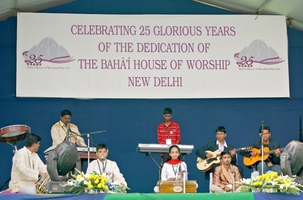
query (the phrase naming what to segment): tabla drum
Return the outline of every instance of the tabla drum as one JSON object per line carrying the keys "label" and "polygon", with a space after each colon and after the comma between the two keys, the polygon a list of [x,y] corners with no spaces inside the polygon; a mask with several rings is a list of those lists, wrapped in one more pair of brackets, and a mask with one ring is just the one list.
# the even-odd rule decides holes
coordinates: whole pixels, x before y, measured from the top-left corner
{"label": "tabla drum", "polygon": [[9,125],[11,126],[7,126],[0,129],[0,142],[14,142],[23,140],[27,134],[31,132],[30,127],[25,125]]}

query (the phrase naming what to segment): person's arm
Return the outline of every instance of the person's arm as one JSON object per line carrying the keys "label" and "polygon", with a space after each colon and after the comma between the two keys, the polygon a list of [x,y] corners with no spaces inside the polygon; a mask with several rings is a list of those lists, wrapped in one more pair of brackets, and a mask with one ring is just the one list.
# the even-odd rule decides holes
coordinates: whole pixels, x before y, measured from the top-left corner
{"label": "person's arm", "polygon": [[22,173],[25,179],[29,181],[32,181],[36,183],[38,180],[39,171],[38,170],[34,170],[33,167],[30,167],[29,164],[30,163],[29,158],[26,151],[19,151],[14,155],[13,159],[13,163],[20,173]]}
{"label": "person's arm", "polygon": [[280,164],[281,160],[280,162],[280,153],[279,153],[280,151],[276,149],[280,149],[280,145],[279,142],[273,141],[272,141],[270,145],[270,150],[275,150],[275,153],[271,154],[270,155],[272,159],[273,164]]}
{"label": "person's arm", "polygon": [[72,131],[75,132],[71,134],[75,137],[76,141],[76,144],[79,146],[87,146],[85,143],[84,139],[82,138],[79,130],[77,126],[75,124],[72,128]]}
{"label": "person's arm", "polygon": [[63,142],[64,141],[64,137],[63,140],[60,136],[60,132],[59,129],[54,126],[51,128],[51,135],[53,143],[52,145],[55,146]]}
{"label": "person's arm", "polygon": [[37,158],[35,159],[37,159],[37,163],[39,172],[41,172],[43,174],[47,174],[48,172],[47,171],[47,167],[46,166],[42,161],[38,155],[37,154]]}
{"label": "person's arm", "polygon": [[[242,156],[247,157],[251,157],[253,153],[254,152],[250,151],[241,150],[240,153]],[[253,142],[250,146],[250,147],[258,149],[260,149],[259,142],[259,140],[257,140]]]}
{"label": "person's arm", "polygon": [[238,168],[234,166],[233,166],[235,174],[235,180],[234,181],[238,183],[235,183],[235,189],[236,189],[243,184],[239,183],[241,182],[242,177],[240,173]]}
{"label": "person's arm", "polygon": [[205,151],[210,149],[211,145],[211,142],[208,142],[206,145],[200,148],[196,151],[196,155],[201,158],[204,159],[206,158],[206,154]]}
{"label": "person's arm", "polygon": [[183,179],[188,180],[188,179],[187,164],[185,162],[181,162],[181,170],[183,171],[181,171],[183,174]]}
{"label": "person's arm", "polygon": [[122,184],[126,186],[127,186],[127,182],[125,180],[125,178],[124,178],[122,173],[120,172],[119,167],[118,167],[116,162],[113,162],[113,169],[114,181]]}
{"label": "person's arm", "polygon": [[213,176],[213,182],[212,184],[216,185],[222,189],[225,190],[223,189],[227,186],[226,185],[221,183],[220,174],[220,166],[218,166],[217,168],[216,166]]}
{"label": "person's arm", "polygon": [[162,128],[161,125],[161,124],[157,127],[157,135],[158,143],[161,144],[166,144],[165,138],[164,140],[161,133]]}
{"label": "person's arm", "polygon": [[180,127],[177,123],[176,136],[176,144],[180,144],[181,142],[181,136],[180,131]]}
{"label": "person's arm", "polygon": [[[96,170],[94,170],[95,166],[94,168],[95,164],[95,162],[98,162],[94,160],[95,161],[93,161],[89,163],[86,171],[86,175],[88,175],[92,173],[94,171]],[[97,173],[101,173],[98,171],[100,170],[96,171]]]}

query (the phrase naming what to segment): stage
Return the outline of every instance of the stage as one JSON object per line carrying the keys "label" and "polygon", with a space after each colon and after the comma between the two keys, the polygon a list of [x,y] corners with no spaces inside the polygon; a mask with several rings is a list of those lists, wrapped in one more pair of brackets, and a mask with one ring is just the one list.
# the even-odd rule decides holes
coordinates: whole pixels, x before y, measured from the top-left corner
{"label": "stage", "polygon": [[0,194],[0,200],[12,200],[10,199],[18,200],[30,200],[34,199],[39,200],[49,200],[54,199],[63,200],[83,200],[81,199],[90,200],[126,200],[147,199],[170,200],[172,199],[177,200],[184,200],[182,199],[191,200],[198,200],[202,199],[213,200],[244,200],[242,199],[249,200],[299,200],[303,199],[303,192],[299,195],[295,195],[289,194],[289,195],[282,193],[275,193],[271,194],[267,193],[201,193],[179,194],[166,194],[144,193],[130,193],[126,194],[88,194],[74,195],[70,194],[58,195],[37,195],[15,194]]}

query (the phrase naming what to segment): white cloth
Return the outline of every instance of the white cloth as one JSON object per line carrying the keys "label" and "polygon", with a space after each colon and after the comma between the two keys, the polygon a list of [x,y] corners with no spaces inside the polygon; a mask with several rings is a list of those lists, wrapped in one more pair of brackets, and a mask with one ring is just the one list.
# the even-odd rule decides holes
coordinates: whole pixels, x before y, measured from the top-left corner
{"label": "white cloth", "polygon": [[[52,145],[55,146],[63,142],[65,139],[67,135],[67,128],[65,124],[60,120],[60,121],[54,124],[51,129],[51,136],[53,141]],[[79,137],[80,133],[77,126],[74,124],[70,123],[70,131],[71,129],[70,136],[70,141],[74,142],[75,143],[79,146],[86,146],[86,145],[83,138],[80,135]]]}
{"label": "white cloth", "polygon": [[183,174],[183,178],[184,176],[185,180],[188,180],[187,171],[187,167],[186,163],[182,161],[182,162],[174,166],[171,164],[164,163],[163,167],[162,168],[161,176],[161,180],[165,181],[169,178],[175,177],[177,180],[179,173],[180,169],[186,171]]}
{"label": "white cloth", "polygon": [[224,151],[224,147],[228,148],[227,147],[227,144],[225,140],[223,145],[220,144],[218,140],[216,142],[217,146],[218,144],[218,149],[222,151]]}
{"label": "white cloth", "polygon": [[11,180],[9,184],[9,188],[13,193],[18,192],[20,188],[26,187],[30,187],[33,189],[29,190],[22,190],[22,192],[27,193],[32,193],[32,192],[35,187],[35,183],[33,182],[38,180],[39,171],[42,172],[47,172],[46,166],[39,157],[37,153],[33,153],[29,151],[25,146],[17,151],[13,157],[11,173]]}
{"label": "white cloth", "polygon": [[95,160],[90,163],[89,164],[86,173],[88,175],[95,171],[96,173],[105,175],[107,178],[111,180],[113,177],[114,182],[119,183],[121,183],[127,186],[127,184],[124,178],[122,172],[121,174],[119,168],[116,163],[117,162],[106,159],[107,160],[103,161],[104,165],[102,163],[98,158],[97,160]]}

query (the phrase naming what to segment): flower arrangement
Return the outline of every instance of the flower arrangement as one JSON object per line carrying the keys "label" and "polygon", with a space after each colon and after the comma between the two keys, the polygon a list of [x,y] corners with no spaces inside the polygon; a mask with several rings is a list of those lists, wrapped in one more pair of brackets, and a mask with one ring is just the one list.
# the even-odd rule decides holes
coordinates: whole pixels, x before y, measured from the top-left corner
{"label": "flower arrangement", "polygon": [[78,171],[80,170],[75,169],[78,173],[78,175],[71,174],[72,178],[72,179],[68,180],[66,185],[62,185],[65,186],[69,186],[70,188],[68,192],[70,192],[76,194],[80,194],[84,192],[91,194],[102,193],[126,193],[126,192],[129,188],[126,186],[122,184],[116,183],[112,180],[109,180],[108,178],[101,174],[96,174],[98,173],[94,172],[88,175],[86,175],[82,172]]}
{"label": "flower arrangement", "polygon": [[299,187],[301,187],[302,189],[303,185],[297,184],[299,183],[294,182],[294,178],[292,178],[288,176],[279,176],[277,172],[270,172],[272,173],[267,173],[254,178],[248,179],[243,179],[242,181],[242,185],[241,192],[262,192],[271,193],[278,192],[290,194],[295,194],[300,195],[298,194],[303,191]]}

